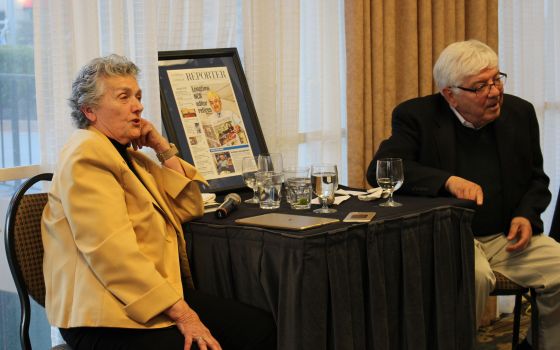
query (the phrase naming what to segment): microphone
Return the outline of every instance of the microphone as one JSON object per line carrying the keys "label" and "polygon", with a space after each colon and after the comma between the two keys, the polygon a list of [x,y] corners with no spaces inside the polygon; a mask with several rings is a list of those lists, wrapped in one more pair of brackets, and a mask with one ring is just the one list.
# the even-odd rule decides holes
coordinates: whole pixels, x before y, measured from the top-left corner
{"label": "microphone", "polygon": [[216,217],[220,219],[227,217],[232,211],[236,210],[241,201],[241,197],[238,194],[234,193],[230,193],[225,196],[223,203],[219,205],[215,212]]}

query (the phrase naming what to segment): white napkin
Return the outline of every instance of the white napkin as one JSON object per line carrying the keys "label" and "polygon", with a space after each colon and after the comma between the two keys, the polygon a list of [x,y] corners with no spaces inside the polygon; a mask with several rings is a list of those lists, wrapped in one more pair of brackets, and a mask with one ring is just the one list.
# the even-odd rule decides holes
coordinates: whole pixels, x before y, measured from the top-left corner
{"label": "white napkin", "polygon": [[358,196],[358,195],[367,194],[367,192],[361,191],[356,191],[340,189],[338,189],[334,192],[337,194],[343,195],[347,195]]}
{"label": "white napkin", "polygon": [[212,193],[202,193],[202,196],[203,202],[205,206],[210,205],[216,204],[217,203],[215,200],[216,198],[216,194]]}
{"label": "white napkin", "polygon": [[204,206],[204,213],[207,213],[216,211],[218,207],[219,203],[215,201],[216,197],[217,196],[213,193],[202,193],[202,195]]}
{"label": "white napkin", "polygon": [[[335,196],[333,205],[337,205],[350,198],[350,195],[343,195],[341,196]],[[321,204],[319,198],[320,197],[316,197],[312,199],[311,204]]]}
{"label": "white napkin", "polygon": [[390,195],[388,191],[384,191],[381,187],[377,187],[367,190],[367,194],[364,194],[358,195],[358,199],[364,201],[370,201],[381,198],[386,198]]}

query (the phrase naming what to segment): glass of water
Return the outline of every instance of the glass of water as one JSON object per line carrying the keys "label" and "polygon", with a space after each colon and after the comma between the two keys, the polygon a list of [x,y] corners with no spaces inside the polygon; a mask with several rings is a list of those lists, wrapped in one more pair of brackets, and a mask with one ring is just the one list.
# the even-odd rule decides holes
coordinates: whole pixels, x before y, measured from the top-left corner
{"label": "glass of water", "polygon": [[377,160],[376,177],[378,185],[385,191],[389,191],[389,197],[387,201],[380,204],[380,206],[393,207],[398,207],[403,205],[393,200],[393,193],[401,187],[404,180],[404,176],[402,159],[398,158],[384,158]]}
{"label": "glass of water", "polygon": [[328,207],[328,200],[330,196],[333,196],[338,187],[338,174],[336,165],[332,164],[318,164],[312,165],[311,172],[311,182],[313,191],[319,198],[322,204],[322,207],[314,210],[313,213],[333,213],[338,210]]}
{"label": "glass of water", "polygon": [[[284,181],[283,172],[283,157],[281,153],[263,153],[258,156],[257,161],[257,165],[260,172],[264,171],[273,172],[281,174],[280,180],[283,185]],[[280,197],[282,196],[282,186],[281,184],[281,189],[279,193]]]}
{"label": "glass of water", "polygon": [[310,167],[287,167],[284,171],[284,175],[286,187],[286,198],[292,209],[310,209],[311,205],[311,198],[312,192],[310,174]]}
{"label": "glass of water", "polygon": [[259,195],[259,205],[261,209],[276,209],[280,207],[280,195],[282,187],[283,179],[283,173],[279,172],[271,171],[260,171],[256,173],[256,182],[258,187]]}

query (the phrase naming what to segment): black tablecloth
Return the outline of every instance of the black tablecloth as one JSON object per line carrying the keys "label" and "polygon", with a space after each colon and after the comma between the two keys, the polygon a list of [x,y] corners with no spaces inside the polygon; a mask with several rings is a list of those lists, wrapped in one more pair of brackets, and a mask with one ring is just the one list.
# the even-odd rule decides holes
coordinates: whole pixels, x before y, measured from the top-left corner
{"label": "black tablecloth", "polygon": [[[470,225],[473,213],[471,203],[449,198],[394,197],[405,205],[397,209],[378,207],[379,201],[362,202],[354,198],[339,205],[337,213],[322,216],[344,218],[349,211],[376,211],[376,218],[368,224],[337,223],[301,232],[281,231],[235,225],[234,219],[264,213],[255,205],[244,204],[227,219],[217,220],[212,213],[184,225],[192,271],[197,288],[212,294],[241,301],[271,311],[278,326],[278,349],[472,349],[475,337],[473,240]],[[315,215],[310,210],[300,211],[290,210],[284,203],[279,212],[289,212],[304,215]]]}

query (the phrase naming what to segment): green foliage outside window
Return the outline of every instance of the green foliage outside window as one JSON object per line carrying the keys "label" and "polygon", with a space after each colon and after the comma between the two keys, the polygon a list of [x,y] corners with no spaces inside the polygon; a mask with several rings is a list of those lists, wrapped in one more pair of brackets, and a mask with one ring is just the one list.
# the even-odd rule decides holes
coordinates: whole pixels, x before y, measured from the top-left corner
{"label": "green foliage outside window", "polygon": [[7,46],[0,46],[0,73],[29,74],[34,74],[34,65],[33,46]]}
{"label": "green foliage outside window", "polygon": [[36,119],[35,104],[35,88],[33,47],[29,46],[0,46],[0,86],[0,116],[3,120],[12,119],[10,120]]}

